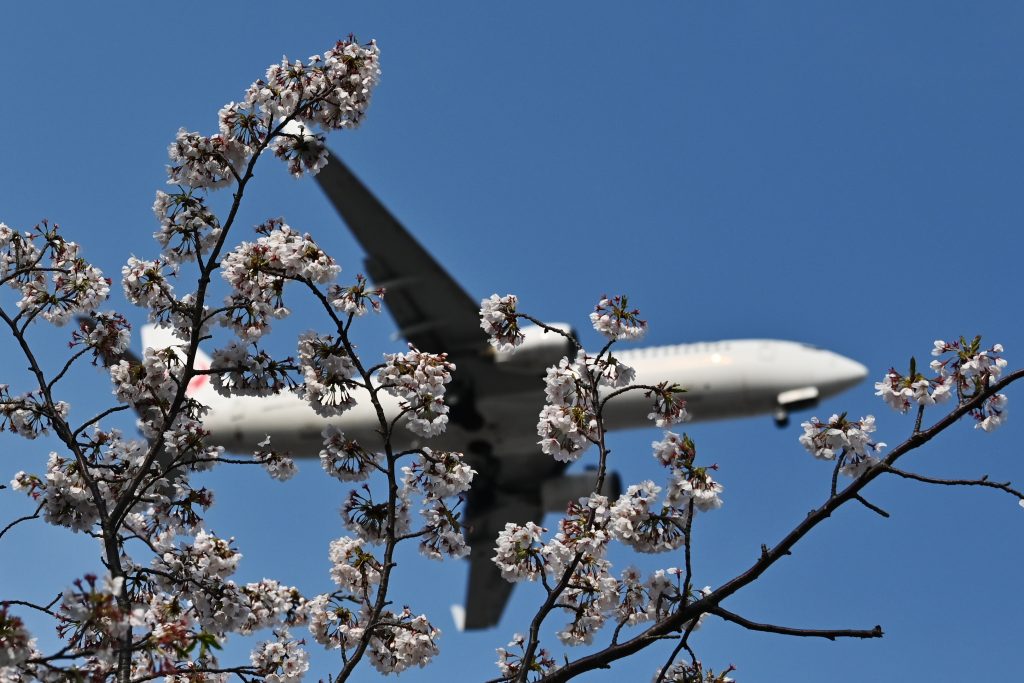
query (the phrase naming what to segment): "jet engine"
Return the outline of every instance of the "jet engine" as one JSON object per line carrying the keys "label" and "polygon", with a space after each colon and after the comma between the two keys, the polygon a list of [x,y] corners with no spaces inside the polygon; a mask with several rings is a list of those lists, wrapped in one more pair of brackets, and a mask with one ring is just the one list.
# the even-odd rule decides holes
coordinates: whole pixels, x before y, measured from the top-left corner
{"label": "jet engine", "polygon": [[[521,327],[525,339],[520,345],[511,351],[498,351],[495,355],[495,361],[501,369],[519,373],[535,375],[542,374],[547,367],[557,364],[563,356],[575,357],[575,348],[570,340],[561,334],[541,328],[535,325]],[[569,324],[562,323],[549,323],[549,327],[557,329],[575,338],[575,333]]]}

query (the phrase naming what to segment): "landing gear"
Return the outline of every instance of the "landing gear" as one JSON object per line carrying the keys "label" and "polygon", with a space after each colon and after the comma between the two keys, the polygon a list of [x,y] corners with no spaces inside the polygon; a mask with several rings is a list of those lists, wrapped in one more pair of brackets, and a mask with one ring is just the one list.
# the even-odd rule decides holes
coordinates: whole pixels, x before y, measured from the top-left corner
{"label": "landing gear", "polygon": [[482,428],[484,424],[484,418],[476,409],[475,393],[470,385],[462,383],[452,382],[447,389],[444,400],[449,407],[449,414],[452,421],[467,431],[474,432]]}
{"label": "landing gear", "polygon": [[779,428],[784,428],[788,426],[789,422],[789,413],[784,407],[778,406],[773,413],[773,418],[775,425]]}

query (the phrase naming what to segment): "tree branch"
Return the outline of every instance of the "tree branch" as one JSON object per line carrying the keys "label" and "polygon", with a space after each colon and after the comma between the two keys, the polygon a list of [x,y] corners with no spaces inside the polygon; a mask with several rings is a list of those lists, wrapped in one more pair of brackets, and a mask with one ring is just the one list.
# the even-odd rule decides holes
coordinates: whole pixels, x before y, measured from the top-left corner
{"label": "tree branch", "polygon": [[1,538],[14,527],[20,523],[39,518],[43,505],[41,502],[37,507],[35,512],[31,515],[24,516],[13,521],[6,525],[0,532],[0,538]]}
{"label": "tree branch", "polygon": [[859,638],[866,639],[883,637],[883,630],[878,624],[871,630],[851,629],[804,629],[754,622],[721,607],[717,606],[710,609],[709,613],[720,617],[725,620],[739,625],[749,630],[765,632],[791,636],[824,638],[834,642],[838,638]]}
{"label": "tree branch", "polygon": [[683,624],[694,619],[702,613],[709,612],[725,599],[756,580],[776,562],[787,555],[798,542],[843,505],[856,497],[872,480],[884,473],[902,456],[922,446],[976,408],[990,397],[1024,376],[1024,368],[1007,375],[970,399],[962,403],[927,429],[916,432],[892,450],[886,458],[870,467],[849,485],[803,519],[780,541],[772,548],[764,548],[758,559],[748,569],[703,598],[698,600],[652,626],[632,639],[570,662],[543,679],[547,681],[566,681],[587,671],[605,667],[610,663],[638,652],[655,639],[682,628]]}
{"label": "tree branch", "polygon": [[1004,491],[1024,501],[1024,493],[1012,488],[1011,482],[1002,483],[989,481],[988,475],[984,475],[977,479],[947,479],[928,477],[886,465],[885,471],[905,479],[931,484],[949,486],[975,486],[992,488]]}

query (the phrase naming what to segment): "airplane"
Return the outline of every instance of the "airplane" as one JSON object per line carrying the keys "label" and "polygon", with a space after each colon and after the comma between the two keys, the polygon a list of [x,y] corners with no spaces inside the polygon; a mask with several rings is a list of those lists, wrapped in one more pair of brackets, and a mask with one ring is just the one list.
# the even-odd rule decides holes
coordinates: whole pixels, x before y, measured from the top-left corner
{"label": "airplane", "polygon": [[[507,522],[540,522],[545,511],[564,512],[568,502],[593,492],[595,473],[565,474],[566,465],[540,453],[535,429],[544,398],[542,378],[547,367],[573,352],[566,338],[529,327],[523,345],[512,352],[494,351],[480,326],[479,306],[334,154],[328,153],[328,164],[314,177],[366,253],[365,270],[375,286],[386,288],[384,303],[398,327],[397,335],[423,351],[446,352],[457,367],[445,397],[450,409],[447,432],[424,443],[433,448],[463,452],[476,473],[463,516],[470,547],[470,574],[464,609],[452,613],[466,630],[496,626],[513,589],[492,562],[494,540]],[[868,374],[864,365],[836,353],[797,342],[767,339],[735,339],[614,351],[617,358],[635,369],[637,383],[656,384],[665,381],[683,386],[691,421],[724,419],[768,413],[783,427],[791,411],[804,409],[859,383]],[[290,391],[267,397],[222,397],[213,390],[206,375],[198,375],[188,390],[191,396],[211,407],[203,422],[213,442],[237,453],[252,453],[269,434],[275,449],[300,457],[316,457],[322,447],[322,430],[331,423],[366,446],[379,440],[377,417],[367,399],[337,418],[322,418]],[[640,392],[629,392],[609,403],[605,415],[610,430],[649,426],[650,401]],[[143,346],[160,347],[181,343],[165,329],[143,328]],[[416,448],[422,440],[396,429],[394,448]],[[399,411],[397,398],[381,393],[386,413],[394,416]],[[209,368],[209,357],[201,353],[196,367]],[[608,493],[616,496],[617,477],[610,477]]]}

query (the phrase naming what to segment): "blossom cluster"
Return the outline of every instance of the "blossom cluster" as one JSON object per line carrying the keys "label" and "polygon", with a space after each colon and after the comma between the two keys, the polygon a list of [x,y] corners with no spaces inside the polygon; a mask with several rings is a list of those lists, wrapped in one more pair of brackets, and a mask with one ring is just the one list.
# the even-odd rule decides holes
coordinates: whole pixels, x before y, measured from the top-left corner
{"label": "blossom cluster", "polygon": [[870,436],[876,429],[874,416],[869,415],[853,422],[844,414],[832,414],[826,423],[814,417],[800,425],[805,431],[799,439],[800,444],[815,457],[824,460],[838,460],[841,472],[852,477],[858,477],[867,469],[878,462],[877,453],[887,445],[882,442],[873,442]]}
{"label": "blossom cluster", "polygon": [[[905,375],[891,368],[883,380],[875,383],[876,394],[897,412],[906,413],[914,404],[923,407],[947,401],[954,393],[961,404],[986,390],[1000,378],[1008,362],[1000,355],[1004,349],[1000,343],[983,349],[980,336],[969,340],[962,337],[957,341],[950,342],[935,340],[931,352],[934,357],[929,366],[936,376],[928,377],[917,371],[915,358],[911,359],[909,372]],[[976,421],[976,428],[991,432],[1005,421],[1008,398],[997,392],[972,409],[971,414]]]}
{"label": "blossom cluster", "polygon": [[926,406],[944,402],[949,400],[954,382],[953,377],[941,377],[930,379],[924,377],[918,373],[912,372],[905,376],[901,374],[893,368],[889,370],[883,380],[875,383],[876,395],[880,396],[889,406],[898,412],[905,413],[914,405]]}
{"label": "blossom cluster", "polygon": [[521,344],[526,337],[518,324],[518,316],[516,310],[518,299],[515,295],[510,294],[500,297],[494,293],[492,296],[481,301],[480,315],[482,328],[488,336],[489,342],[497,351],[510,351]]}
{"label": "blossom cluster", "polygon": [[276,156],[285,161],[293,175],[300,176],[305,172],[317,172],[327,160],[323,135],[307,132],[311,126],[332,130],[357,126],[365,113],[373,88],[379,79],[379,52],[374,42],[364,46],[350,40],[338,42],[332,49],[305,62],[285,59],[268,67],[265,79],[258,80],[249,87],[242,102],[229,102],[219,112],[220,133],[208,136],[181,129],[168,151],[170,162],[167,168],[169,184],[198,189],[216,188],[240,181],[247,174],[247,164],[265,148],[271,145]]}
{"label": "blossom cluster", "polygon": [[328,289],[327,296],[333,308],[343,313],[358,317],[366,314],[369,309],[377,313],[381,311],[382,302],[385,295],[385,289],[381,287],[373,288],[369,287],[365,275],[357,274],[355,284],[344,287],[337,285],[331,285]]}
{"label": "blossom cluster", "polygon": [[638,340],[645,334],[647,327],[647,321],[639,319],[639,309],[629,309],[627,296],[619,295],[610,298],[606,296],[599,301],[594,310],[590,315],[590,319],[595,329],[610,339],[615,340]]}
{"label": "blossom cluster", "polygon": [[271,319],[280,319],[290,314],[282,299],[286,280],[298,280],[318,284],[326,284],[336,277],[341,268],[308,235],[298,233],[280,219],[272,219],[257,227],[257,232],[262,235],[254,242],[244,241],[223,257],[220,274],[233,290],[224,302],[228,312],[220,319],[224,324],[232,328],[240,338],[253,342],[269,330]]}
{"label": "blossom cluster", "polygon": [[[318,614],[297,590],[270,579],[241,585],[231,579],[242,557],[232,542],[205,529],[202,517],[214,500],[211,491],[191,485],[191,475],[221,460],[222,447],[209,445],[201,421],[205,408],[185,394],[186,367],[183,346],[146,350],[140,361],[127,354],[131,330],[124,316],[94,310],[108,297],[110,284],[54,226],[44,222],[24,234],[0,223],[0,280],[20,293],[15,321],[22,333],[36,318],[60,325],[76,316],[85,316],[70,338],[76,354],[43,391],[16,395],[0,386],[0,426],[31,439],[55,430],[69,452],[52,452],[42,473],[17,472],[11,487],[33,499],[46,522],[102,538],[108,577],[87,576],[65,591],[53,613],[66,646],[49,659],[38,653],[19,616],[0,606],[0,681],[111,680],[122,662],[126,637],[132,644],[128,675],[133,680],[163,679],[166,683],[222,682],[232,675],[272,683],[298,682],[309,666],[302,644],[286,630]],[[131,257],[122,269],[122,288],[129,302],[147,309],[150,321],[171,328],[180,339],[193,340],[207,336],[213,321],[234,328],[241,340],[215,352],[209,373],[216,388],[226,395],[264,395],[295,387],[323,414],[337,414],[351,404],[353,364],[340,342],[310,334],[300,342],[299,359],[276,360],[254,345],[273,320],[288,314],[283,301],[284,282],[294,279],[314,288],[332,283],[341,268],[309,237],[274,219],[258,227],[259,238],[222,252],[235,212],[223,225],[206,201],[208,190],[249,181],[256,157],[269,148],[297,175],[319,170],[327,159],[324,137],[309,130],[351,128],[361,121],[379,75],[378,48],[346,40],[304,62],[284,60],[248,89],[242,102],[225,105],[217,135],[180,130],[169,147],[168,183],[175,188],[157,193],[152,209],[160,225],[154,236],[162,251],[157,259]],[[51,388],[80,356],[107,367],[117,401],[136,410],[145,442],[99,427],[102,414],[75,430],[67,421],[70,405],[50,398]],[[435,655],[438,632],[425,618],[405,611],[364,618],[371,660],[382,670],[399,671]],[[335,476],[356,480],[376,467],[376,458],[339,435],[323,447]],[[353,316],[379,309],[383,290],[370,288],[361,275],[352,287],[329,286],[325,296],[334,310]],[[276,638],[256,647],[248,667],[222,668],[216,654],[230,633],[247,634],[274,627]],[[253,455],[274,477],[284,479],[295,471],[290,458],[271,447],[268,437]],[[231,290],[224,306],[214,311],[206,304],[206,281],[218,266]],[[181,267],[194,260],[203,271],[203,283],[194,293],[177,294],[173,283]],[[361,577],[385,570],[365,553],[348,565]],[[332,547],[336,575],[343,574],[344,550]],[[454,470],[448,487],[465,474]],[[291,375],[302,372],[301,386]]]}
{"label": "blossom cluster", "polygon": [[541,649],[528,661],[524,661],[525,653],[525,639],[523,635],[516,633],[506,647],[497,648],[498,659],[497,663],[503,680],[515,680],[519,678],[524,669],[528,672],[536,672],[539,677],[543,677],[557,670],[558,666],[556,661],[547,650]]}
{"label": "blossom cluster", "polygon": [[[141,476],[141,494],[127,510],[123,524],[125,533],[144,540],[157,553],[147,571],[124,552],[118,562],[132,578],[130,585],[121,579],[87,577],[65,592],[59,611],[62,637],[74,648],[71,652],[89,652],[86,662],[71,665],[72,669],[100,679],[114,668],[121,636],[131,630],[136,641],[143,644],[132,661],[134,675],[140,676],[166,670],[168,660],[178,668],[198,671],[213,665],[214,660],[180,660],[198,639],[211,639],[214,646],[230,632],[250,633],[255,629],[301,622],[303,599],[296,590],[269,580],[240,586],[230,580],[241,556],[228,540],[220,539],[202,528],[199,513],[213,502],[211,493],[189,487],[187,473],[208,466],[221,449],[203,444],[205,434],[195,421],[185,420],[165,432],[163,453],[158,466],[147,469],[149,446],[143,441],[124,440],[118,432],[96,430],[80,439],[85,469],[78,461],[51,454],[44,477],[19,472],[12,482],[13,488],[40,500],[45,520],[74,530],[94,533],[99,519],[98,500],[108,510],[113,509],[131,480]],[[26,669],[44,681],[43,666]],[[120,606],[124,593],[133,607],[130,613]],[[193,540],[179,543],[175,539],[187,534]]]}
{"label": "blossom cluster", "polygon": [[208,208],[204,197],[189,189],[183,189],[174,193],[158,191],[152,208],[161,228],[153,236],[163,249],[161,256],[169,265],[194,260],[210,252],[220,239],[223,231],[216,216]]}
{"label": "blossom cluster", "polygon": [[275,632],[276,640],[261,643],[251,654],[251,662],[256,673],[265,676],[266,683],[298,683],[309,668],[308,655],[305,650],[301,648],[302,643],[291,638],[287,628]]}
{"label": "blossom cluster", "polygon": [[257,463],[261,464],[272,478],[281,481],[289,480],[297,473],[297,469],[289,453],[278,451],[270,447],[271,438],[268,434],[263,441],[259,442],[258,447],[254,454],[254,459]]}
{"label": "blossom cluster", "polygon": [[385,363],[378,376],[381,388],[402,400],[404,409],[408,414],[405,426],[415,434],[427,438],[443,433],[447,426],[449,409],[444,400],[446,386],[451,380],[455,365],[447,359],[447,353],[435,354],[420,351],[411,345],[407,353],[385,354]]}
{"label": "blossom cluster", "polygon": [[616,579],[611,573],[611,563],[604,557],[609,541],[613,539],[635,545],[647,545],[651,551],[668,550],[673,544],[658,541],[664,534],[663,528],[652,522],[656,517],[665,518],[664,508],[660,516],[649,513],[652,498],[657,495],[658,487],[647,482],[627,492],[611,507],[605,498],[596,494],[571,505],[558,533],[546,542],[541,539],[547,530],[531,522],[523,524],[508,523],[498,537],[493,560],[507,581],[533,581],[547,575],[557,581],[566,570],[571,573],[557,604],[573,618],[558,634],[560,641],[569,646],[591,643],[595,633],[609,621],[631,626],[667,616],[684,601],[679,569],[657,570],[645,582],[635,568],[629,567]]}
{"label": "blossom cluster", "polygon": [[381,617],[380,623],[373,629],[368,648],[369,659],[374,668],[382,674],[399,673],[411,667],[425,667],[439,652],[436,642],[441,632],[429,622],[424,615],[414,615],[407,607],[397,614],[385,610]]}
{"label": "blossom cluster", "polygon": [[89,315],[109,296],[110,280],[104,277],[101,271],[81,257],[76,243],[65,240],[60,234],[59,226],[43,221],[31,231],[21,233],[0,222],[0,284],[6,284],[20,293],[21,297],[17,304],[19,311],[18,318],[29,322],[39,318],[58,326],[63,325],[76,315]]}
{"label": "blossom cluster", "polygon": [[81,346],[90,350],[93,357],[93,364],[101,363],[106,367],[115,359],[119,358],[128,348],[131,336],[131,327],[123,315],[116,313],[96,313],[87,318],[83,317],[79,319],[79,329],[72,332],[70,347]]}
{"label": "blossom cluster", "polygon": [[475,471],[464,461],[462,452],[435,451],[424,446],[420,451],[418,460],[411,466],[403,467],[404,481],[407,487],[421,492],[430,501],[459,495],[469,490]]}
{"label": "blossom cluster", "polygon": [[[929,365],[942,379],[954,385],[961,402],[967,401],[985,391],[1000,378],[1008,362],[1001,355],[1004,350],[1000,343],[987,348],[982,348],[980,335],[970,340],[962,337],[957,341],[951,342],[936,339],[931,353],[935,358]],[[976,423],[976,427],[988,432],[997,428],[1005,421],[1008,399],[1005,394],[997,393],[989,397],[970,412]]]}
{"label": "blossom cluster", "polygon": [[364,542],[372,544],[384,544],[391,536],[401,536],[408,532],[411,526],[410,507],[407,490],[402,490],[395,500],[393,506],[393,514],[388,510],[391,506],[386,498],[380,502],[375,502],[371,489],[366,484],[359,488],[351,490],[341,510],[344,525]]}
{"label": "blossom cluster", "polygon": [[322,431],[323,447],[319,454],[322,467],[329,475],[343,482],[363,481],[370,477],[374,470],[380,468],[381,454],[363,448],[357,441],[346,438],[343,432],[335,426],[329,425]]}
{"label": "blossom cluster", "polygon": [[70,411],[70,405],[62,401],[50,404],[41,392],[30,392],[17,396],[12,396],[7,385],[0,385],[0,429],[6,429],[28,439],[33,439],[49,433],[53,419],[65,419]]}
{"label": "blossom cluster", "polygon": [[250,346],[231,339],[227,345],[213,352],[210,371],[212,387],[223,396],[267,396],[297,386],[290,374],[295,367],[290,358],[279,362],[264,351],[258,349],[250,350]]}
{"label": "blossom cluster", "polygon": [[[195,309],[195,297],[191,293],[177,298],[171,281],[177,274],[177,263],[164,259],[146,260],[131,256],[122,268],[122,286],[126,298],[134,305],[147,308],[149,322],[173,328],[179,338],[189,338],[193,326]],[[207,311],[205,306],[201,318],[200,336],[204,336],[208,331]]]}
{"label": "blossom cluster", "polygon": [[7,667],[12,667],[22,663],[29,658],[34,647],[33,639],[20,618],[10,613],[6,604],[1,604],[0,609],[0,673]]}
{"label": "blossom cluster", "polygon": [[[330,545],[331,575],[340,590],[334,593],[316,596],[307,602],[304,607],[313,640],[328,648],[346,651],[356,648],[361,640],[366,639],[368,656],[372,665],[382,674],[399,673],[412,666],[423,667],[439,652],[436,642],[441,633],[422,615],[414,616],[407,606],[398,615],[385,609],[371,623],[371,602],[373,589],[380,583],[384,568],[359,538],[344,537],[336,540]],[[352,602],[363,605],[356,611],[350,608]]]}
{"label": "blossom cluster", "polygon": [[700,661],[696,661],[691,663],[675,662],[663,669],[657,671],[652,679],[653,683],[734,683],[734,679],[728,675],[736,669],[731,665],[721,672],[717,673],[710,669],[705,669]]}
{"label": "blossom cluster", "polygon": [[598,400],[598,387],[609,384],[608,377],[592,358],[590,363],[585,358],[573,362],[563,357],[557,365],[548,368],[544,379],[546,402],[539,415],[537,433],[541,438],[539,443],[543,452],[562,462],[573,462],[598,438],[597,404]]}
{"label": "blossom cluster", "polygon": [[685,390],[677,385],[666,382],[657,385],[644,394],[648,397],[654,397],[652,410],[646,417],[655,422],[656,427],[663,428],[688,420],[689,415],[686,408],[686,401],[681,397]]}
{"label": "blossom cluster", "polygon": [[634,568],[627,568],[618,579],[611,575],[611,564],[605,557],[609,542],[616,540],[643,552],[662,552],[679,548],[687,539],[690,508],[655,504],[661,488],[648,481],[631,487],[612,504],[603,496],[595,494],[570,504],[556,534],[545,542],[542,537],[547,530],[532,522],[522,524],[508,523],[498,537],[493,560],[507,581],[533,581],[546,576],[556,581],[567,571],[569,577],[558,603],[573,618],[557,636],[566,645],[588,644],[609,619],[617,623],[631,626],[667,616],[684,601],[679,569],[658,570],[645,582]]}
{"label": "blossom cluster", "polygon": [[691,503],[696,510],[708,511],[722,506],[720,495],[725,488],[711,477],[711,471],[717,470],[717,465],[704,467],[695,465],[696,447],[692,439],[686,434],[680,435],[666,430],[663,440],[652,442],[653,453],[656,460],[671,471],[666,493],[666,503],[675,506],[685,506]]}
{"label": "blossom cluster", "polygon": [[327,417],[339,415],[354,406],[356,401],[352,391],[362,385],[352,378],[356,371],[356,367],[342,341],[330,335],[320,336],[310,331],[300,336],[298,342],[298,362],[304,381],[297,388],[297,392],[320,416]]}

